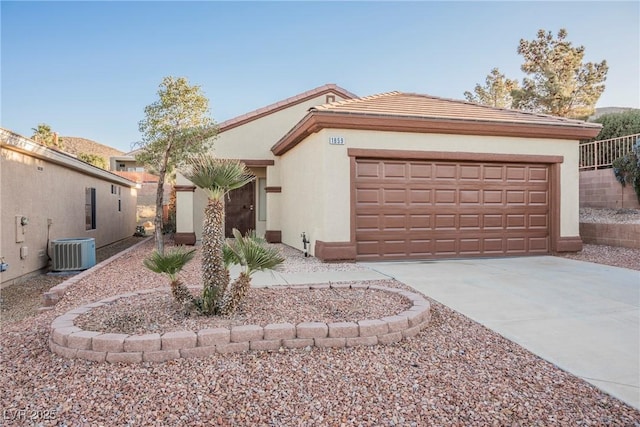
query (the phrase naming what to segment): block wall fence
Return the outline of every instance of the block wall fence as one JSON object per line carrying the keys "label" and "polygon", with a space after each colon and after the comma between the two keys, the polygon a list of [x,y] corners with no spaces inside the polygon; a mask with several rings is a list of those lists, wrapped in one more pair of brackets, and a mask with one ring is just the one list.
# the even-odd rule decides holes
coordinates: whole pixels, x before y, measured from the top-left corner
{"label": "block wall fence", "polygon": [[628,184],[623,188],[621,184],[616,180],[612,169],[608,169],[590,170],[580,171],[579,176],[579,207],[622,209],[640,209],[640,204],[632,186]]}

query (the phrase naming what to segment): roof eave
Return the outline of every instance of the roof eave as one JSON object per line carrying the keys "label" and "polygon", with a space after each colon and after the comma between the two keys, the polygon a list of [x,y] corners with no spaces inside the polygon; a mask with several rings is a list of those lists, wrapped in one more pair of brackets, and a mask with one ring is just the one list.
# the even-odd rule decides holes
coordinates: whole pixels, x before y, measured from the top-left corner
{"label": "roof eave", "polygon": [[221,133],[282,110],[307,101],[316,97],[327,94],[334,94],[342,97],[346,99],[353,99],[358,97],[356,95],[334,84],[329,84],[312,90],[299,95],[294,96],[248,113],[225,121],[219,124],[219,132]]}
{"label": "roof eave", "polygon": [[334,128],[423,133],[461,134],[466,135],[497,136],[526,137],[575,140],[590,139],[596,136],[600,132],[600,127],[589,123],[582,126],[575,124],[542,124],[478,120],[413,117],[408,116],[378,115],[338,112],[316,111],[311,111],[302,121],[272,147],[272,152],[278,156],[284,154],[311,134],[325,128]]}
{"label": "roof eave", "polygon": [[6,129],[0,129],[0,145],[4,148],[11,150],[53,163],[81,173],[122,185],[131,187],[135,187],[136,183],[123,177],[119,176],[114,173],[97,167],[76,158],[66,153],[49,148],[39,144],[27,138]]}

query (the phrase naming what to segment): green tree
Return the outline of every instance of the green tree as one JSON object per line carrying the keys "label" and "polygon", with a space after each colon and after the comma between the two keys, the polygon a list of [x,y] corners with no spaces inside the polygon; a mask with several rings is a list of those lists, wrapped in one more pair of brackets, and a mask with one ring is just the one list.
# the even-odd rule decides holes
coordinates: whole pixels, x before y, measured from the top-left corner
{"label": "green tree", "polygon": [[178,274],[188,262],[192,260],[195,254],[195,249],[187,250],[182,247],[178,247],[162,255],[155,250],[148,258],[143,260],[143,265],[150,270],[154,272],[167,275],[169,279],[173,297],[178,303],[183,304],[191,302],[192,298],[191,294],[186,286],[179,279]]}
{"label": "green tree", "polygon": [[217,134],[217,127],[209,115],[209,101],[203,94],[200,87],[195,85],[190,85],[187,79],[182,77],[177,78],[169,76],[164,78],[159,87],[158,94],[159,99],[145,108],[145,118],[139,122],[139,130],[144,135],[140,144],[141,150],[136,156],[137,161],[156,171],[159,177],[156,196],[156,212],[154,220],[156,249],[161,255],[164,251],[162,210],[164,186],[166,177],[190,155],[206,152],[210,147],[213,139]]}
{"label": "green tree", "polygon": [[464,92],[465,99],[471,102],[501,108],[511,108],[513,100],[511,92],[519,88],[517,80],[506,79],[504,74],[500,73],[499,68],[493,68],[487,76],[485,80],[485,86],[481,86],[480,84],[476,84],[473,94],[468,91]]}
{"label": "green tree", "polygon": [[63,148],[63,140],[57,137],[57,133],[53,132],[50,126],[44,123],[40,123],[36,128],[32,128],[33,134],[30,138],[38,143],[44,145],[48,147],[55,147],[61,149]]}
{"label": "green tree", "polygon": [[224,240],[224,221],[225,217],[224,196],[230,191],[243,186],[253,181],[256,177],[247,169],[245,164],[236,160],[216,158],[210,155],[203,154],[191,157],[180,170],[183,175],[197,186],[205,191],[208,197],[208,202],[205,210],[202,239],[202,256],[203,288],[201,310],[206,314],[215,314],[219,309],[220,300],[227,290],[230,280],[229,273],[225,266],[223,255]]}
{"label": "green tree", "polygon": [[513,91],[514,107],[518,109],[564,117],[585,119],[592,115],[596,104],[605,88],[604,82],[609,68],[605,60],[599,63],[583,63],[585,50],[583,46],[575,47],[566,39],[567,31],[562,28],[554,39],[552,33],[541,29],[537,34],[537,39],[530,41],[521,38],[517,52],[525,58],[521,70],[529,76],[523,79],[522,88]]}
{"label": "green tree", "polygon": [[626,111],[619,113],[606,114],[592,121],[594,122],[602,124],[603,126],[600,132],[594,140],[603,140],[640,133],[640,109],[635,109],[633,110]]}
{"label": "green tree", "polygon": [[80,153],[77,157],[81,160],[88,163],[100,168],[106,170],[108,169],[108,165],[107,161],[104,157],[94,154],[84,153]]}

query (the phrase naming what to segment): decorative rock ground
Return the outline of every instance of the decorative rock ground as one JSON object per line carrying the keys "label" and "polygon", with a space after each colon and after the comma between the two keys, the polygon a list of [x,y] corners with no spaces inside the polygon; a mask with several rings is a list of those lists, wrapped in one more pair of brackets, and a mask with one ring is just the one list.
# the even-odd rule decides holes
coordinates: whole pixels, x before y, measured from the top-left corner
{"label": "decorative rock ground", "polygon": [[[54,353],[67,358],[77,358],[101,362],[123,363],[162,362],[179,358],[206,357],[215,353],[232,353],[253,350],[277,351],[281,348],[300,348],[309,346],[324,347],[349,347],[363,345],[382,345],[394,343],[416,335],[430,322],[430,303],[421,295],[403,290],[373,285],[349,285],[354,288],[367,288],[380,290],[401,295],[412,301],[412,307],[399,313],[378,319],[363,319],[356,322],[338,322],[332,323],[314,322],[269,324],[265,326],[249,325],[202,329],[198,331],[184,331],[135,335],[96,332],[83,330],[73,324],[76,318],[94,308],[110,304],[119,299],[160,291],[160,289],[134,292],[107,298],[69,311],[52,322],[49,346]],[[313,285],[317,289],[329,288],[329,285]]]}

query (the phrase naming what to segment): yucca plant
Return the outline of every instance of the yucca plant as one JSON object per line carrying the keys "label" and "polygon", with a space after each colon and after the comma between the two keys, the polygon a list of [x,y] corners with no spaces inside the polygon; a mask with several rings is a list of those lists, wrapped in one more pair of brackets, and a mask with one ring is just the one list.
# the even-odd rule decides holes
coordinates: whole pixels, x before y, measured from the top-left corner
{"label": "yucca plant", "polygon": [[251,276],[257,271],[275,268],[282,263],[284,259],[277,248],[268,246],[266,240],[256,236],[255,232],[249,231],[244,237],[237,229],[233,229],[234,240],[227,243],[223,249],[223,255],[225,266],[227,269],[233,264],[239,265],[243,267],[238,278],[234,280],[230,287],[225,294],[221,302],[220,313],[226,315],[233,313],[237,307],[247,294],[250,288]]}
{"label": "yucca plant", "polygon": [[184,176],[208,194],[208,203],[205,209],[202,240],[202,253],[203,289],[202,296],[198,302],[199,309],[205,314],[216,314],[219,308],[221,299],[227,290],[230,280],[228,271],[225,267],[223,258],[225,209],[224,208],[224,196],[230,191],[241,187],[251,182],[255,179],[244,163],[229,159],[220,159],[206,154],[193,157],[188,160],[186,166],[180,170]]}
{"label": "yucca plant", "polygon": [[170,285],[173,297],[178,303],[182,304],[192,301],[192,296],[187,287],[179,279],[178,274],[187,263],[192,260],[195,254],[195,249],[188,250],[181,246],[161,254],[155,250],[148,258],[143,260],[144,266],[154,272],[167,275],[170,281]]}

